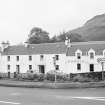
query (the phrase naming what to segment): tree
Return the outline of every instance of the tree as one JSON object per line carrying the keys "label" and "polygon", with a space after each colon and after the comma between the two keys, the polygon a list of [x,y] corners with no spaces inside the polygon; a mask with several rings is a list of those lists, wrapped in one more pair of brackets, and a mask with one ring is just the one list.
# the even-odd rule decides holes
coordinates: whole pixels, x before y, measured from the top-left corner
{"label": "tree", "polygon": [[51,41],[52,39],[52,42],[64,42],[66,38],[66,37],[70,38],[71,42],[78,42],[85,41],[82,37],[82,36],[76,33],[72,33],[63,31],[63,32],[56,36],[52,37]]}
{"label": "tree", "polygon": [[36,44],[49,42],[49,35],[48,37],[49,33],[45,31],[38,27],[33,27],[35,28],[32,28],[28,36],[28,38],[27,42],[31,44]]}
{"label": "tree", "polygon": [[68,32],[67,35],[69,39],[70,37],[71,42],[82,42],[86,40],[79,34],[77,33],[72,33]]}

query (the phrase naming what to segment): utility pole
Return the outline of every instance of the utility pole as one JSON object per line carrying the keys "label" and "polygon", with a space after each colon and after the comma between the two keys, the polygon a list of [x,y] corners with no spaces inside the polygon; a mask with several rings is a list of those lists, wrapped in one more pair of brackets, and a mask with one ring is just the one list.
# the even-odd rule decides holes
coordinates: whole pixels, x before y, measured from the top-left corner
{"label": "utility pole", "polygon": [[53,60],[54,67],[55,75],[55,82],[54,80],[55,84],[57,82],[56,78],[57,80],[56,69],[56,57],[54,55]]}
{"label": "utility pole", "polygon": [[98,57],[97,62],[101,64],[102,68],[102,80],[104,80],[104,68],[105,58],[99,58]]}
{"label": "utility pole", "polygon": [[101,62],[102,68],[102,80],[104,80],[104,62]]}

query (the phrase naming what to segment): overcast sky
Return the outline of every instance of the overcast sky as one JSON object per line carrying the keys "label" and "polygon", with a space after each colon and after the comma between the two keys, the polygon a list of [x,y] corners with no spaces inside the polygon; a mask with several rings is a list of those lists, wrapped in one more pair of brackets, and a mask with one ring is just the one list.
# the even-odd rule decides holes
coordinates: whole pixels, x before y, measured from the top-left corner
{"label": "overcast sky", "polygon": [[63,31],[63,30],[67,31],[68,30],[74,29],[81,26],[88,20],[93,17],[93,16],[98,15],[105,13],[105,0],[0,0],[0,42],[3,41],[9,40],[12,44],[16,44],[22,42],[24,42],[27,38],[29,32],[32,28],[33,27],[40,27],[50,33],[50,36],[52,36],[58,33]]}

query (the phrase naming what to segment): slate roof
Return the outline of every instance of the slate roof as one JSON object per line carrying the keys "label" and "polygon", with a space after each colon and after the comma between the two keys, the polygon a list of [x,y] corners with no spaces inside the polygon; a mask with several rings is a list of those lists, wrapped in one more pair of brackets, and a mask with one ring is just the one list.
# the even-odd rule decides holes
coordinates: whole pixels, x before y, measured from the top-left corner
{"label": "slate roof", "polygon": [[64,42],[59,42],[61,43],[51,43],[37,44],[31,44],[27,46],[29,47],[25,47],[25,45],[18,45],[10,46],[3,51],[5,52],[2,52],[2,55],[23,55],[38,54],[59,54],[66,53],[65,50],[66,52],[66,47]]}
{"label": "slate roof", "polygon": [[92,49],[94,50],[96,55],[102,55],[103,53],[104,48],[105,50],[105,41],[91,41],[89,42],[77,42],[71,43],[71,47],[69,47],[67,48],[64,42],[52,43],[36,44],[31,44],[27,47],[24,46],[26,45],[16,45],[10,46],[4,50],[5,51],[0,54],[5,55],[29,55],[33,54],[31,55],[36,54],[66,54],[68,56],[74,56],[76,51],[78,50],[78,49],[82,51],[82,55],[86,55],[89,50]]}
{"label": "slate roof", "polygon": [[74,56],[76,51],[77,51],[77,49],[81,50],[82,51],[82,55],[86,55],[89,50],[92,49],[94,50],[96,55],[102,55],[103,53],[104,48],[105,50],[105,41],[92,41],[88,42],[79,42],[75,43],[77,42],[71,44],[71,48],[70,46],[67,50],[67,56]]}

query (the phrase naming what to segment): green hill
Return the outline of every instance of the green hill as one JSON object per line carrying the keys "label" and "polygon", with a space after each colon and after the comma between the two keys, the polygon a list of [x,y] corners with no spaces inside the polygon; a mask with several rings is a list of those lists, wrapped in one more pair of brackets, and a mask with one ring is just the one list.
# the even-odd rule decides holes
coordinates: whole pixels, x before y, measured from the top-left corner
{"label": "green hill", "polygon": [[70,31],[70,32],[79,34],[87,41],[96,41],[105,40],[105,14],[101,14],[103,15],[98,15],[87,21],[83,26],[76,29]]}

